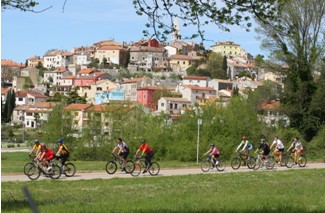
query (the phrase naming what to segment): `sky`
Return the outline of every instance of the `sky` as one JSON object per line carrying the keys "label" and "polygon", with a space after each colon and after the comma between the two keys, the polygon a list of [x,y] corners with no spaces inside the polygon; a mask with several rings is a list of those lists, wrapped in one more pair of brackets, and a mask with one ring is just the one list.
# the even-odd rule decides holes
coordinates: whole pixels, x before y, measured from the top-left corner
{"label": "sky", "polygon": [[[63,12],[64,0],[39,0],[40,5],[36,9],[41,10],[52,6],[51,8],[40,13],[22,12],[18,10],[6,10],[1,12],[1,59],[13,60],[18,63],[25,63],[26,59],[36,55],[42,57],[49,49],[59,49],[71,51],[74,47],[88,46],[103,40],[114,40],[121,43],[124,42],[137,41],[144,37],[142,32],[145,28],[148,19],[144,16],[137,16],[131,0],[67,0]],[[232,41],[238,44],[248,52],[255,56],[258,54],[268,55],[265,51],[260,48],[260,41],[256,39],[257,36],[253,28],[250,33],[238,27],[232,27],[230,33],[219,30],[216,26],[212,25],[205,29],[206,33],[206,39],[212,40],[204,43],[207,50],[217,41]],[[194,33],[194,29],[180,27],[181,36],[190,35]],[[195,42],[200,42],[200,39]]]}

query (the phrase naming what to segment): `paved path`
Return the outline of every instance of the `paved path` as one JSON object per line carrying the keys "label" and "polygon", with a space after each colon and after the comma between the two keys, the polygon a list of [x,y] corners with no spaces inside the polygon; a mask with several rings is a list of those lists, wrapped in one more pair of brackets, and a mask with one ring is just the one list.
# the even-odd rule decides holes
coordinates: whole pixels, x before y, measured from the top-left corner
{"label": "paved path", "polygon": [[[202,172],[199,167],[195,168],[181,169],[161,169],[159,175],[160,177],[165,176],[187,175],[200,174],[220,174],[224,173],[243,172],[257,172],[266,171],[270,172],[274,171],[289,170],[288,168],[275,166],[273,170],[267,170],[263,168],[256,171],[243,167],[237,170],[234,170],[229,166],[222,172],[215,170],[206,173]],[[129,174],[118,172],[112,175],[108,175],[105,171],[98,171],[83,173],[78,173],[78,170],[74,177],[65,177],[63,174],[60,178],[60,180],[78,180],[101,179],[124,178],[134,178],[149,177],[151,174],[141,174],[137,177],[134,177]],[[1,174],[1,182],[12,181],[31,181],[28,177],[22,174],[15,175],[11,175]],[[325,163],[308,163],[305,168],[301,168],[298,166],[294,166],[290,169],[325,169]],[[37,180],[49,179],[41,176],[41,177]]]}

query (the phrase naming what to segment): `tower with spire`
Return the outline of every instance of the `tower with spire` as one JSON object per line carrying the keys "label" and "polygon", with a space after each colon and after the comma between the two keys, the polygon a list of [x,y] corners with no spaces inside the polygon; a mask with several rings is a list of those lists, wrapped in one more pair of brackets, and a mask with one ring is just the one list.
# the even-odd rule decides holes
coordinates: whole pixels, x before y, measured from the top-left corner
{"label": "tower with spire", "polygon": [[180,29],[178,21],[178,18],[176,17],[173,22],[174,31],[173,31],[171,36],[171,40],[170,42],[172,43],[179,40],[180,34]]}

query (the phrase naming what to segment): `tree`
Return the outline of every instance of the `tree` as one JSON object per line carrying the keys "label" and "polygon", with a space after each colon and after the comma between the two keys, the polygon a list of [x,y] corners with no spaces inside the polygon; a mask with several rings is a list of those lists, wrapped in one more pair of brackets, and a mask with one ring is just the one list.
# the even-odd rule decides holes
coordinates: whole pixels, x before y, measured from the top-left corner
{"label": "tree", "polygon": [[[183,27],[192,26],[196,27],[197,32],[184,38],[193,38],[200,37],[204,41],[204,26],[211,24],[215,25],[219,28],[226,31],[230,31],[229,25],[235,25],[243,27],[248,31],[252,25],[251,18],[254,17],[260,20],[270,19],[271,21],[277,14],[276,12],[277,6],[279,7],[288,0],[227,0],[222,3],[218,0],[203,1],[191,0],[183,0],[175,1],[163,0],[159,1],[139,0],[133,0],[134,7],[138,15],[148,15],[149,21],[146,25],[147,28],[152,28],[153,33],[150,33],[148,29],[143,31],[144,35],[149,37],[154,36],[159,39],[163,40],[167,40],[167,35],[177,31],[173,21],[176,18],[183,20]],[[24,11],[41,12],[49,8],[47,8],[41,11],[35,11],[33,10],[39,3],[33,0],[2,0],[2,10],[11,9],[18,9]],[[65,0],[62,8],[64,8],[67,0]],[[181,39],[180,35],[177,36]]]}
{"label": "tree", "polygon": [[289,0],[278,13],[278,18],[275,20],[259,21],[260,27],[258,32],[265,37],[262,45],[272,51],[272,56],[278,61],[288,65],[289,67],[286,73],[287,77],[285,83],[284,94],[282,101],[285,112],[289,117],[291,126],[297,128],[303,135],[306,140],[310,141],[319,129],[315,127],[315,123],[322,122],[319,117],[310,117],[310,104],[317,87],[314,80],[313,73],[319,66],[320,59],[324,58],[325,42],[324,38],[325,14],[325,1],[301,0]]}
{"label": "tree", "polygon": [[206,63],[206,69],[209,71],[210,75],[211,78],[226,79],[227,79],[227,70],[224,70],[224,58],[222,55],[212,52],[210,53],[209,53],[207,62]]}
{"label": "tree", "polygon": [[42,77],[44,77],[44,73],[47,69],[42,66],[44,65],[40,62],[38,62],[37,66],[35,66],[38,70],[39,68],[39,75]]}
{"label": "tree", "polygon": [[223,58],[223,62],[222,69],[227,73],[228,66],[227,63],[227,58],[225,55]]}
{"label": "tree", "polygon": [[67,93],[67,104],[76,103],[84,104],[87,103],[86,98],[86,96],[87,98],[86,93],[84,97],[80,97],[78,93],[78,89],[76,86],[75,88]]}
{"label": "tree", "polygon": [[7,97],[4,107],[3,115],[2,120],[3,122],[7,122],[6,123],[11,121],[12,114],[15,107],[15,92],[13,90],[9,90],[8,94],[7,92]]}
{"label": "tree", "polygon": [[98,58],[93,59],[92,57],[90,64],[89,62],[88,66],[91,67],[93,67],[98,68],[99,66],[100,61],[99,60]]}

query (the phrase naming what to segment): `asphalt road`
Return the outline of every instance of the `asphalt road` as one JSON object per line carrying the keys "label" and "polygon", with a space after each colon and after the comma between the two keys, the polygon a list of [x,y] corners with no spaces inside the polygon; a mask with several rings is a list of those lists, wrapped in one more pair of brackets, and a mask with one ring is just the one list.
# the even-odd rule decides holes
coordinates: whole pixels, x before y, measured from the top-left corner
{"label": "asphalt road", "polygon": [[[289,170],[289,169],[285,167],[281,167],[276,165],[272,170],[268,170],[264,168],[257,170],[258,171],[248,169],[247,167],[242,167],[237,170],[233,170],[230,166],[226,167],[224,171],[222,172],[215,170],[210,171],[205,173],[201,171],[200,167],[195,168],[177,169],[161,169],[158,176],[163,177],[181,175],[207,174],[220,174],[224,173],[245,172],[269,172],[276,171]],[[133,178],[149,177],[151,174],[141,174],[137,177],[132,176],[123,172],[118,171],[112,175],[107,174],[106,171],[98,171],[83,173],[77,171],[74,177],[66,177],[63,174],[60,178],[60,180],[65,181],[81,180],[100,179],[124,178]],[[1,174],[1,182],[15,181],[31,181],[26,175],[22,174],[13,175]],[[325,169],[325,163],[307,163],[306,167],[292,166],[291,170],[300,169]],[[37,181],[46,179],[50,180],[50,178],[46,178],[41,176]]]}

